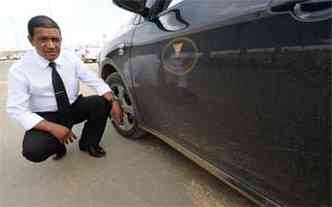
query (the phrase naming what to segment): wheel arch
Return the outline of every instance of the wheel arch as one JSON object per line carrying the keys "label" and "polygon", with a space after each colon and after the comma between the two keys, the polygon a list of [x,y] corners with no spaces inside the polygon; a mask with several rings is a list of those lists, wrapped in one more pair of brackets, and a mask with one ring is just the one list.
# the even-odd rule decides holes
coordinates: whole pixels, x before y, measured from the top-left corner
{"label": "wheel arch", "polygon": [[136,98],[134,91],[132,87],[129,87],[130,84],[129,84],[127,79],[124,76],[120,69],[110,60],[105,60],[101,67],[100,74],[100,75],[103,80],[106,81],[107,77],[114,73],[118,73],[120,76],[126,88],[133,103],[133,106],[135,110],[135,115],[137,119],[138,123],[142,121],[142,116],[139,110],[139,108],[135,96]]}
{"label": "wheel arch", "polygon": [[101,69],[101,74],[100,74],[102,79],[105,80],[106,80],[107,77],[113,73],[118,72],[119,72],[116,68],[112,63],[109,62],[104,64],[103,65]]}

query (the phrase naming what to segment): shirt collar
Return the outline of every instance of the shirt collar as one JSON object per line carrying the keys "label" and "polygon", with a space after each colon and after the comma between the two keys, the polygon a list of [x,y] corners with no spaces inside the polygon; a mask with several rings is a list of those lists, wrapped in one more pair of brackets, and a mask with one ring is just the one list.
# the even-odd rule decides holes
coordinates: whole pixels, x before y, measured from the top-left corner
{"label": "shirt collar", "polygon": [[[49,64],[50,61],[39,55],[35,49],[34,51],[34,55],[36,59],[36,63],[42,68],[48,68]],[[58,58],[53,61],[55,62],[57,66],[62,66],[64,62],[64,59],[61,52],[60,53],[60,54]]]}

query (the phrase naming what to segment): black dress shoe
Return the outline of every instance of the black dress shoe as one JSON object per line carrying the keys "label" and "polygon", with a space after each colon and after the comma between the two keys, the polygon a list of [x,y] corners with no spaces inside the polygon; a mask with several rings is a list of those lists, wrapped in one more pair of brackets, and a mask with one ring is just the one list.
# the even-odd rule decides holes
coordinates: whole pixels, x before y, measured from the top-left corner
{"label": "black dress shoe", "polygon": [[66,153],[67,151],[65,147],[64,150],[55,154],[55,157],[54,155],[53,160],[57,160],[55,161],[60,160],[66,155]]}
{"label": "black dress shoe", "polygon": [[106,154],[106,151],[100,146],[98,144],[96,148],[99,150],[97,151],[100,151],[102,153]]}
{"label": "black dress shoe", "polygon": [[85,152],[90,153],[88,154],[94,157],[101,158],[99,157],[104,157],[106,154],[105,150],[102,147],[98,146],[91,146],[87,147],[80,147],[80,150]]}

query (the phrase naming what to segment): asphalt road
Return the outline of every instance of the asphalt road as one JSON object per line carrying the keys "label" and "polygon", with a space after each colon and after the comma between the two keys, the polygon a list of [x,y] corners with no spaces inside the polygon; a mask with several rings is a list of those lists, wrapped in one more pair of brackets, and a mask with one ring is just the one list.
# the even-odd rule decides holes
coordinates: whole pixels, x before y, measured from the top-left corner
{"label": "asphalt road", "polygon": [[[128,140],[117,134],[109,122],[101,144],[107,150],[107,157],[99,159],[93,158],[78,150],[77,142],[69,145],[66,157],[60,161],[55,161],[51,159],[39,164],[30,163],[22,157],[21,152],[22,138],[24,131],[17,123],[9,119],[5,111],[5,104],[7,93],[7,75],[11,62],[0,62],[0,207],[127,207],[131,206],[140,207],[229,207],[256,206],[245,198],[173,149],[158,139],[152,136],[148,136],[141,140],[137,141]],[[74,132],[79,136],[82,125],[74,127]],[[91,69],[96,71],[96,64],[86,64]],[[83,86],[82,91],[87,94],[92,93]]]}

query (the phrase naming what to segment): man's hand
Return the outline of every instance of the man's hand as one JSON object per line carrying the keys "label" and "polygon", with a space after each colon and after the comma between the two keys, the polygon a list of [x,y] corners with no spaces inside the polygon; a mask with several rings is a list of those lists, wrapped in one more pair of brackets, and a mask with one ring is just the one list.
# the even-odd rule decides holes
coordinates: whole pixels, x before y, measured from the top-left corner
{"label": "man's hand", "polygon": [[67,127],[60,125],[56,123],[51,122],[44,120],[40,122],[33,128],[35,128],[41,130],[46,131],[50,133],[54,136],[61,142],[67,144],[69,144],[69,142],[73,142],[75,138],[76,139],[77,139],[76,135],[69,129]]}
{"label": "man's hand", "polygon": [[111,102],[112,102],[112,109],[111,114],[113,118],[113,120],[117,123],[115,124],[121,125],[123,121],[123,113],[121,108],[120,103],[119,101],[115,101],[113,98],[113,96],[112,92],[108,92],[104,94],[103,93],[103,97],[107,100]]}
{"label": "man's hand", "polygon": [[75,140],[73,139],[77,139],[76,135],[69,129],[67,127],[54,123],[53,122],[50,128],[50,133],[54,136],[59,139],[59,141],[65,144],[69,144],[69,142],[71,143]]}
{"label": "man's hand", "polygon": [[122,110],[120,106],[120,103],[117,101],[113,101],[111,114],[112,114],[113,119],[116,123],[117,125],[121,125],[123,122],[123,114]]}

